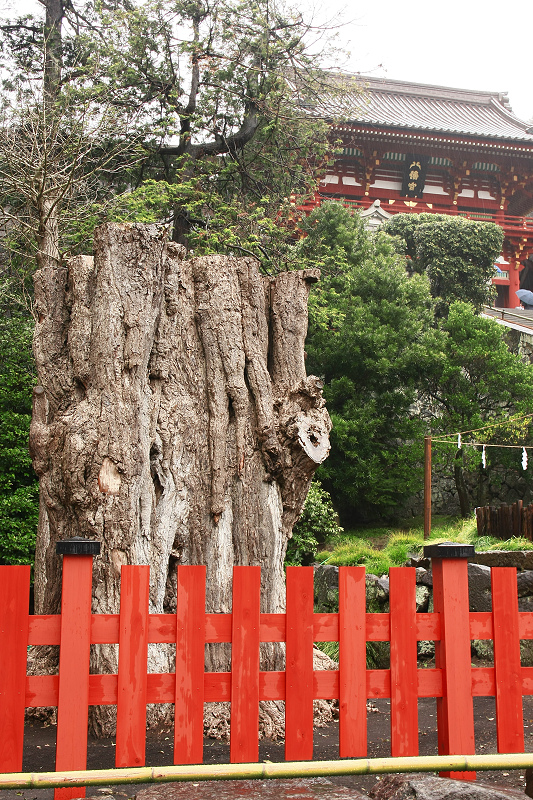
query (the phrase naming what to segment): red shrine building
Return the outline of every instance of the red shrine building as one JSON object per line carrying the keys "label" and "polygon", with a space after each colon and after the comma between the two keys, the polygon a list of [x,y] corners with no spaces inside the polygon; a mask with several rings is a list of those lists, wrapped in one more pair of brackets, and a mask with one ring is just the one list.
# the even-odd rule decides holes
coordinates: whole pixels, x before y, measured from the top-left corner
{"label": "red shrine building", "polygon": [[332,133],[342,150],[321,181],[311,206],[320,204],[323,200],[336,198],[361,209],[366,216],[376,222],[398,213],[432,213],[456,215],[499,224],[505,232],[504,250],[495,268],[494,284],[497,288],[496,306],[513,308],[520,305],[515,293],[520,286],[533,290],[533,123],[524,122],[513,116],[506,94],[446,88],[378,78],[361,77],[354,85],[354,91],[344,91],[320,110],[322,117],[347,120],[333,124]]}

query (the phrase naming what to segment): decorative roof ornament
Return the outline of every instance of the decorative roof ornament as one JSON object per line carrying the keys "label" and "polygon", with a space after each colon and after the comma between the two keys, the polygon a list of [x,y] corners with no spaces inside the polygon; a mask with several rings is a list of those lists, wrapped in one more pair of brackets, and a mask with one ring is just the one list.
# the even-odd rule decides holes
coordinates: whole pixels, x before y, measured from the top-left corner
{"label": "decorative roof ornament", "polygon": [[365,227],[371,230],[377,230],[386,220],[390,219],[392,215],[385,211],[381,206],[381,201],[377,198],[369,208],[363,211],[359,212],[360,215],[363,220]]}

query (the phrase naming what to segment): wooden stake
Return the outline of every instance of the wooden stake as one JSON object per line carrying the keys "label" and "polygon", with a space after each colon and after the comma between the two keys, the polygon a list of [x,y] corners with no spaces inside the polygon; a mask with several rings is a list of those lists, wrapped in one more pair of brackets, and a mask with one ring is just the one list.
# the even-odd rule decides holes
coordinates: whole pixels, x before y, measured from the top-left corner
{"label": "wooden stake", "polygon": [[431,498],[431,437],[425,437],[424,440],[424,540],[430,539],[431,527],[431,507],[432,503]]}

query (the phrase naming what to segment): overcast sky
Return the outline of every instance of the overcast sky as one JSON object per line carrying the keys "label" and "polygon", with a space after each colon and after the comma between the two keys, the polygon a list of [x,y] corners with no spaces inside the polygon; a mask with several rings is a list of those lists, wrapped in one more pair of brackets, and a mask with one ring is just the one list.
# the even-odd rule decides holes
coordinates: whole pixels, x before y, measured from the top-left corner
{"label": "overcast sky", "polygon": [[[525,121],[533,118],[533,0],[395,0],[288,0],[288,4],[299,6],[304,12],[314,5],[321,20],[339,11],[349,23],[341,29],[340,38],[351,54],[346,64],[350,71],[408,81],[470,89],[507,92],[514,114]],[[37,0],[0,0],[0,12],[15,14],[39,8]]]}
{"label": "overcast sky", "polygon": [[533,0],[438,0],[368,0],[348,3],[344,0],[321,0],[327,8],[342,11],[344,18],[351,21],[340,34],[351,53],[348,63],[350,70],[375,76],[443,86],[501,92],[507,92],[514,114],[525,121],[533,117]]}

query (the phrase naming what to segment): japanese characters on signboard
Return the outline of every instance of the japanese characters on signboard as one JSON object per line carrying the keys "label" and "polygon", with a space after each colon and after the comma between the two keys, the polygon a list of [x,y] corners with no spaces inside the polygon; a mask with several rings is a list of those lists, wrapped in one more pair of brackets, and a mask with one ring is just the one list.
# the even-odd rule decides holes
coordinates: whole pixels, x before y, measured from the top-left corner
{"label": "japanese characters on signboard", "polygon": [[405,162],[405,168],[402,186],[401,196],[415,198],[422,198],[426,178],[427,166],[429,160],[428,156],[408,155]]}

